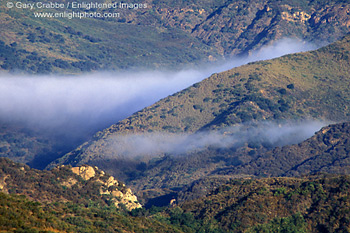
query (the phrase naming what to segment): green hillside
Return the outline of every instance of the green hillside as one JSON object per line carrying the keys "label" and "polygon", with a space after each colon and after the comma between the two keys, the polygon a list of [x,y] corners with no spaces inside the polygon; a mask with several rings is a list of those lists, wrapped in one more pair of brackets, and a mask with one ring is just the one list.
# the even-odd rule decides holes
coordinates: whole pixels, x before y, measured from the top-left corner
{"label": "green hillside", "polygon": [[[68,14],[74,11],[93,13],[118,13],[119,17],[99,18],[71,18],[66,17],[46,18],[35,17],[33,13],[62,13],[61,9],[21,9],[16,7],[8,8],[5,0],[0,0],[1,17],[0,50],[0,63],[1,69],[14,71],[21,70],[31,73],[78,73],[96,70],[119,70],[129,68],[172,68],[192,64],[197,64],[204,61],[211,61],[232,55],[245,54],[284,37],[299,38],[320,45],[333,42],[349,32],[350,18],[348,14],[349,6],[346,1],[286,1],[282,0],[266,1],[218,1],[210,0],[174,1],[170,2],[155,0],[135,1],[143,4],[147,4],[147,8],[133,9],[94,9],[90,10],[78,9],[67,9]],[[28,0],[23,3],[31,3],[36,2]],[[66,0],[57,2],[67,4]]]}
{"label": "green hillside", "polygon": [[284,178],[273,178],[256,180],[250,179],[233,180],[222,186],[206,197],[181,204],[177,208],[187,214],[192,214],[195,219],[199,219],[205,223],[224,229],[224,232],[349,232],[349,211],[347,206],[349,203],[349,187],[350,181],[348,176],[326,176],[324,177]]}
{"label": "green hillside", "polygon": [[[0,232],[186,232],[190,233],[195,232],[349,232],[349,193],[350,177],[337,175],[306,176],[301,178],[230,179],[228,179],[203,197],[164,208],[137,208],[129,211],[124,208],[116,208],[112,202],[108,202],[110,195],[101,196],[97,193],[101,186],[107,184],[112,179],[105,180],[103,171],[87,166],[83,166],[78,169],[84,172],[77,175],[75,170],[68,166],[57,168],[50,171],[39,171],[22,164],[14,163],[8,159],[0,159],[1,172],[0,177]],[[94,177],[90,172],[94,171]],[[74,179],[77,183],[73,184]]]}
{"label": "green hillside", "polygon": [[58,167],[50,171],[44,171],[33,169],[26,165],[13,162],[6,158],[0,158],[0,190],[5,193],[12,194],[19,194],[27,196],[31,200],[35,201],[53,203],[63,201],[69,201],[81,205],[88,205],[89,202],[95,202],[103,206],[114,206],[119,207],[123,205],[127,209],[133,209],[140,206],[137,201],[137,197],[131,204],[126,196],[133,197],[132,192],[121,182],[117,181],[112,177],[95,167],[84,166],[74,168],[67,166]]}
{"label": "green hillside", "polygon": [[151,133],[159,132],[168,133],[162,137],[169,137],[177,135],[218,130],[217,133],[225,134],[226,127],[233,126],[248,122],[242,129],[256,127],[260,121],[283,122],[293,120],[297,121],[306,118],[340,121],[349,119],[349,108],[350,95],[347,84],[349,76],[349,64],[350,37],[347,36],[340,41],[315,51],[289,55],[276,59],[252,63],[222,73],[216,74],[184,90],[166,98],[134,114],[130,117],[96,134],[93,139],[85,143],[53,164],[95,164],[133,185],[136,189],[180,187],[220,169],[227,166],[234,166],[246,163],[270,149],[272,145],[262,145],[246,144],[221,150],[210,148],[179,157],[157,153],[150,155],[153,159],[149,160],[148,156],[143,156],[143,159],[130,159],[133,155],[133,149],[124,144],[122,135],[137,135],[146,136]]}
{"label": "green hillside", "polygon": [[151,218],[133,217],[112,207],[102,207],[95,203],[90,203],[90,206],[81,205],[70,202],[56,202],[52,204],[30,201],[24,196],[12,195],[0,193],[0,232],[29,232],[34,233],[71,232],[184,232],[168,224],[160,222]]}
{"label": "green hillside", "polygon": [[[153,0],[133,1],[148,5],[143,9],[123,9],[119,17],[101,19],[35,18],[33,14],[42,11],[8,7],[8,1],[0,0],[0,72],[24,72],[34,74],[77,74],[87,72],[132,69],[161,70],[176,69],[228,58],[233,55],[244,55],[284,37],[297,38],[319,45],[328,45],[314,51],[287,55],[276,59],[255,62],[220,73],[213,74],[206,79],[149,106],[99,132],[65,156],[63,152],[81,142],[72,141],[68,143],[39,130],[28,130],[23,126],[0,122],[0,155],[28,164],[20,164],[0,157],[0,232],[350,232],[349,204],[350,128],[350,33],[350,1],[281,0],[261,1],[206,0],[174,1]],[[301,142],[303,130],[316,121],[336,123],[324,127],[313,136]],[[296,127],[292,133],[299,141],[293,144],[278,133],[286,127]],[[59,158],[42,171],[28,167],[46,165],[55,158]],[[117,10],[91,10],[83,10],[89,13],[112,13]],[[268,127],[275,129],[278,140],[268,140],[274,133]],[[46,9],[41,12],[61,12],[57,9]],[[26,0],[22,3],[32,3],[37,1]],[[65,0],[57,1],[66,4]]]}

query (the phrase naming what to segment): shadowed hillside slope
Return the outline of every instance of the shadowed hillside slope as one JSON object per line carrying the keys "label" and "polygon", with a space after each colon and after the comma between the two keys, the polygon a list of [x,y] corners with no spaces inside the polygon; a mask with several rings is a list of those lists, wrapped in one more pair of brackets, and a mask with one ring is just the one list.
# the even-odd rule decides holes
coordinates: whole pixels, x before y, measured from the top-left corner
{"label": "shadowed hillside slope", "polygon": [[233,180],[222,186],[206,197],[179,205],[178,210],[184,213],[194,215],[195,219],[201,219],[203,222],[222,227],[227,232],[349,232],[349,212],[348,208],[349,200],[349,187],[350,183],[349,176],[326,176],[324,177],[282,178],[273,178],[256,180],[250,179]]}
{"label": "shadowed hillside slope", "polygon": [[280,148],[276,148],[260,155],[254,160],[247,164],[230,169],[220,171],[219,173],[228,175],[237,174],[247,174],[259,176],[297,176],[305,174],[325,173],[344,174],[349,174],[350,172],[349,166],[350,147],[349,135],[350,133],[350,123],[348,122],[328,126],[323,128],[312,137],[305,141],[296,145],[286,146]]}

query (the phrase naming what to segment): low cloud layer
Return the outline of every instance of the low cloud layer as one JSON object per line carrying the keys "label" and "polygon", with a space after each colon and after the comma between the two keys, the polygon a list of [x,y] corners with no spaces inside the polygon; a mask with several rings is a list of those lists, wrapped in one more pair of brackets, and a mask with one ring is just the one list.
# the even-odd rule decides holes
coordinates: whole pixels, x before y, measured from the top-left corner
{"label": "low cloud layer", "polygon": [[271,147],[281,146],[295,144],[299,143],[314,135],[316,131],[329,124],[329,122],[308,120],[300,122],[288,122],[281,124],[270,122],[259,122],[252,125],[244,124],[237,126],[224,128],[218,131],[212,131],[200,132],[193,134],[188,134],[182,133],[178,134],[162,133],[144,133],[121,136],[115,136],[109,139],[109,144],[118,157],[133,158],[148,156],[150,157],[164,154],[177,155],[203,150],[209,147],[221,149],[236,147],[240,147],[246,143],[252,145],[267,145]]}
{"label": "low cloud layer", "polygon": [[21,123],[31,127],[74,135],[90,133],[108,126],[155,102],[160,99],[200,81],[214,73],[220,72],[249,62],[277,57],[285,54],[313,49],[315,47],[297,40],[285,39],[252,53],[248,58],[234,58],[220,64],[210,65],[196,69],[189,69],[176,72],[151,71],[135,72],[120,72],[116,73],[106,72],[91,73],[72,77],[50,75],[46,76],[23,76],[4,74],[0,74],[0,119],[5,122]]}
{"label": "low cloud layer", "polygon": [[283,55],[314,50],[319,47],[314,44],[296,39],[288,38],[284,38],[273,43],[265,46],[258,50],[251,52],[250,56],[238,57],[240,58],[234,57],[229,59],[225,62],[217,66],[217,72],[225,71],[226,70],[255,61],[271,59],[283,56]]}

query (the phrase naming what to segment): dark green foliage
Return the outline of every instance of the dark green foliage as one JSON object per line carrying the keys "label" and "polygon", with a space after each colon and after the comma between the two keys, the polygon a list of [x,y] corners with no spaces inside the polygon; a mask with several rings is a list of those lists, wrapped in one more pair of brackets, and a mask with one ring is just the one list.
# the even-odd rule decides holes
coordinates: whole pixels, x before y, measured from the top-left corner
{"label": "dark green foliage", "polygon": [[[87,181],[83,180],[72,172],[69,166],[54,169],[51,171],[42,171],[31,169],[25,165],[14,163],[8,159],[0,158],[0,179],[6,178],[5,189],[14,194],[9,195],[0,192],[0,231],[19,232],[41,232],[58,231],[73,232],[111,232],[129,229],[129,231],[138,232],[142,230],[153,230],[157,232],[176,232],[173,228],[165,222],[161,224],[156,220],[142,217],[136,218],[129,216],[126,209],[115,207],[114,202],[110,200],[110,195],[100,195],[101,182],[96,182],[95,177]],[[72,179],[77,181],[72,187],[63,186],[62,182],[69,183]],[[123,193],[125,188],[120,182],[118,188]],[[30,197],[30,199],[36,201],[29,201],[25,196]],[[16,194],[25,194],[20,197]],[[109,175],[103,180],[107,181]]]}
{"label": "dark green foliage", "polygon": [[74,67],[79,69],[84,72],[98,69],[99,67],[98,65],[93,62],[89,61],[80,61],[78,62],[73,62],[70,64]]}
{"label": "dark green foliage", "polygon": [[[27,70],[31,73],[50,73],[52,70],[52,65],[50,61],[46,60],[46,57],[39,56],[35,51],[28,55],[27,56],[28,52],[24,50],[18,50],[16,46],[10,47],[0,40],[0,62],[3,61],[1,68],[12,71]],[[34,41],[33,36],[28,37]]]}
{"label": "dark green foliage", "polygon": [[294,84],[289,84],[288,83],[287,88],[292,90],[293,88],[294,90]]}
{"label": "dark green foliage", "polygon": [[34,44],[35,40],[36,37],[34,33],[30,33],[27,38],[32,44],[33,42]]}
{"label": "dark green foliage", "polygon": [[67,232],[119,232],[127,230],[137,232],[145,231],[164,232],[177,232],[174,228],[165,223],[160,223],[156,220],[150,218],[140,217],[136,218],[130,216],[126,213],[122,213],[113,207],[102,207],[93,203],[87,207],[83,205],[77,205],[70,202],[58,202],[51,204],[43,204],[36,202],[29,201],[24,197],[0,193],[0,230],[8,232],[33,232],[37,233],[62,231]]}
{"label": "dark green foliage", "polygon": [[70,66],[70,64],[66,61],[60,59],[56,59],[53,64],[55,66],[62,69],[68,69]]}
{"label": "dark green foliage", "polygon": [[308,232],[307,228],[307,224],[305,220],[302,215],[299,213],[289,217],[281,218],[275,218],[271,221],[268,223],[260,225],[255,227],[251,230],[248,232],[258,232],[262,233],[264,232],[269,233],[267,232],[282,233],[286,232],[291,233],[304,233]]}
{"label": "dark green foliage", "polygon": [[199,110],[202,111],[203,109],[204,108],[200,105],[193,105],[193,107],[195,110]]}
{"label": "dark green foliage", "polygon": [[279,89],[278,92],[283,95],[287,94],[287,90],[283,88],[281,89]]}
{"label": "dark green foliage", "polygon": [[[45,202],[41,203],[27,200],[24,196],[11,195],[0,193],[0,230],[15,232],[45,232],[54,231],[79,232],[106,232],[123,231],[140,232],[144,231],[165,232],[296,232],[317,232],[321,230],[329,232],[344,232],[348,231],[350,220],[348,206],[349,202],[350,176],[329,176],[324,175],[299,178],[287,178],[247,179],[223,180],[218,183],[212,179],[211,186],[221,184],[206,196],[182,203],[175,207],[152,207],[148,209],[136,209],[130,212],[115,207],[104,202],[89,200],[85,202],[79,199],[94,197],[93,190],[99,189],[85,181],[84,192],[80,192],[77,200],[71,199],[72,193],[60,194],[61,198],[54,202]],[[5,165],[1,170],[10,177],[16,177],[17,183],[24,178],[24,185],[33,182],[37,184],[28,195],[35,199],[50,195],[58,191],[45,191],[44,187],[54,186],[54,182],[50,181],[50,175],[59,176],[62,180],[70,178],[72,174],[69,167],[42,172],[33,170],[26,166],[22,169],[20,164],[16,164],[6,159],[2,159],[0,163]],[[18,186],[16,192],[23,193],[26,186]],[[42,179],[40,183],[36,183],[38,173]],[[32,195],[36,190],[40,190],[40,196]],[[147,165],[140,163],[140,171]]]}

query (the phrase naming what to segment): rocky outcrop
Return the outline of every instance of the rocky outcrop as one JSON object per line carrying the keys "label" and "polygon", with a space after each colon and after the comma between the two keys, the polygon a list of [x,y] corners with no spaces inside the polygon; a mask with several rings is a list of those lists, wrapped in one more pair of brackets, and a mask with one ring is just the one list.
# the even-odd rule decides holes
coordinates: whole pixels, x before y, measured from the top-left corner
{"label": "rocky outcrop", "polygon": [[79,167],[74,167],[71,169],[73,173],[77,174],[78,175],[85,180],[89,180],[90,178],[95,177],[96,173],[94,168],[90,166],[81,166]]}
{"label": "rocky outcrop", "polygon": [[[108,176],[103,171],[98,169],[98,167],[94,167],[86,165],[84,165],[77,167],[71,167],[72,172],[79,176],[83,179],[87,181],[91,180],[92,181],[97,182],[101,184],[100,191],[100,195],[110,195],[112,200],[117,207],[124,207],[130,211],[136,208],[142,208],[142,205],[138,201],[136,195],[134,195],[130,188],[126,188],[125,184],[121,183],[112,176]],[[68,187],[70,185],[65,185]]]}
{"label": "rocky outcrop", "polygon": [[29,200],[43,203],[66,202],[71,202],[77,204],[86,205],[91,202],[103,205],[112,205],[130,211],[136,208],[142,207],[137,198],[131,190],[112,176],[108,175],[103,171],[95,167],[84,165],[77,167],[66,166],[62,165],[51,170],[39,170],[30,168],[29,166],[13,162],[9,159],[0,157],[0,192],[11,194],[16,194],[25,195]]}

